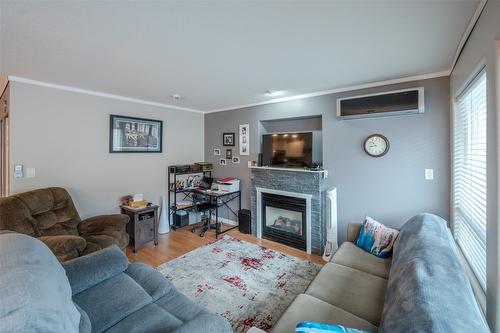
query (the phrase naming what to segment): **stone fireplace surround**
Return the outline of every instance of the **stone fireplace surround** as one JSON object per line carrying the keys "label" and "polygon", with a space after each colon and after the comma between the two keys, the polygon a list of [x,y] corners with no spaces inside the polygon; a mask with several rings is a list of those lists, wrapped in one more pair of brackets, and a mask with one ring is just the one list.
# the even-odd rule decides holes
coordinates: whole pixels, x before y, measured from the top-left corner
{"label": "stone fireplace surround", "polygon": [[326,227],[324,219],[325,193],[324,183],[327,175],[327,171],[312,171],[301,169],[293,169],[269,167],[252,167],[251,172],[252,189],[251,198],[251,204],[252,218],[251,225],[252,235],[258,238],[262,238],[262,193],[269,193],[294,197],[306,199],[306,253],[322,254],[326,239]]}

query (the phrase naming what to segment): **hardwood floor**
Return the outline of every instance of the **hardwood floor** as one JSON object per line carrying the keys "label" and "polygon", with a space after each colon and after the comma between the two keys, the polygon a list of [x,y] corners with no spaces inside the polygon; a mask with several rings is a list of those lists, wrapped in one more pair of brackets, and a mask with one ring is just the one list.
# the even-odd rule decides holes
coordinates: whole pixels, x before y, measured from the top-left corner
{"label": "hardwood floor", "polygon": [[[210,231],[206,233],[204,237],[200,237],[198,233],[192,233],[190,227],[184,227],[176,231],[172,230],[168,234],[159,235],[159,242],[158,246],[154,246],[153,241],[143,246],[135,254],[130,246],[128,246],[126,252],[130,262],[142,262],[154,267],[156,267],[162,264],[215,240],[215,231]],[[303,251],[298,250],[281,244],[266,240],[261,240],[249,235],[241,233],[236,229],[226,233],[233,237],[253,243],[300,258],[309,260],[319,264],[325,264],[320,255],[309,255]]]}

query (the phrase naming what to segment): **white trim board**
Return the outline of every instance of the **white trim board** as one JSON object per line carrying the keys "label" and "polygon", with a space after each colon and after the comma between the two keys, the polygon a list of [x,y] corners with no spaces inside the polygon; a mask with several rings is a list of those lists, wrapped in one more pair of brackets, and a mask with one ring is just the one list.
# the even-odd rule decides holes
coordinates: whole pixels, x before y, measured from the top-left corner
{"label": "white trim board", "polygon": [[[228,225],[237,226],[238,224],[238,222],[237,221],[226,218],[220,217],[219,215],[218,219],[221,223],[228,224]],[[212,216],[211,218],[211,222],[213,223],[217,222],[215,220],[215,216]]]}
{"label": "white trim board", "polygon": [[450,69],[450,73],[454,69],[462,51],[468,39],[481,15],[488,0],[480,0],[476,9],[476,10],[471,18],[467,27],[463,34],[456,51]]}
{"label": "white trim board", "polygon": [[10,81],[28,84],[38,86],[73,92],[83,94],[113,99],[145,105],[184,111],[199,113],[204,113],[204,111],[172,105],[158,102],[150,101],[129,97],[107,93],[90,90],[74,87],[50,83],[42,81],[35,80],[14,76],[8,76],[8,80]]}

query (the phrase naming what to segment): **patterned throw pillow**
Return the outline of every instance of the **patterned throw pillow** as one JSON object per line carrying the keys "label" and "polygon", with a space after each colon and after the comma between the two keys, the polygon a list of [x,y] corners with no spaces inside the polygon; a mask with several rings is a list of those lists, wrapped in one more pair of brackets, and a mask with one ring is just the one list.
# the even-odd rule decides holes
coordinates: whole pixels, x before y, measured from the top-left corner
{"label": "patterned throw pillow", "polygon": [[393,245],[399,233],[397,230],[389,228],[371,218],[372,217],[367,216],[362,226],[355,244],[359,247],[379,257],[384,258],[390,257],[392,254]]}
{"label": "patterned throw pillow", "polygon": [[369,332],[351,328],[347,328],[343,326],[339,325],[333,325],[320,323],[310,322],[301,322],[296,325],[296,333],[326,333],[330,332],[339,333],[369,333]]}

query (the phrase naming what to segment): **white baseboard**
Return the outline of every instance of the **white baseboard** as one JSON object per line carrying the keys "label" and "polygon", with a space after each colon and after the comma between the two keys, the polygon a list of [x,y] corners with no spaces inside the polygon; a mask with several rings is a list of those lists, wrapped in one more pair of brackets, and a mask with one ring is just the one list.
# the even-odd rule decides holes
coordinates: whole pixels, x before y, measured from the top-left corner
{"label": "white baseboard", "polygon": [[[234,225],[234,226],[238,225],[238,222],[233,220],[221,217],[218,217],[219,221],[225,224]],[[211,221],[214,223],[215,223],[215,217],[212,217]]]}

